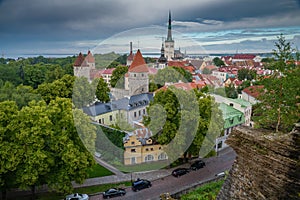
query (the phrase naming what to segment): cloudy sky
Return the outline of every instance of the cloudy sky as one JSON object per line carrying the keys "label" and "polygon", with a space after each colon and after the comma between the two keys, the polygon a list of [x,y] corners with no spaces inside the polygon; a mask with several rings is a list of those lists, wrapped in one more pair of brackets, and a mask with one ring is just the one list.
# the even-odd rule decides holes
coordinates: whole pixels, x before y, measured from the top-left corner
{"label": "cloudy sky", "polygon": [[39,0],[0,0],[0,53],[5,56],[31,54],[76,54],[80,51],[85,52],[89,49],[93,51],[102,53],[112,51],[121,53],[129,51],[128,44],[132,40],[135,49],[139,48],[144,52],[159,52],[162,40],[167,34],[168,11],[171,10],[172,14],[173,35],[175,40],[175,46],[188,53],[232,53],[263,52],[272,51],[277,36],[281,33],[296,46],[300,49],[300,0],[185,0],[153,0],[149,1],[139,0],[53,0],[46,1]]}

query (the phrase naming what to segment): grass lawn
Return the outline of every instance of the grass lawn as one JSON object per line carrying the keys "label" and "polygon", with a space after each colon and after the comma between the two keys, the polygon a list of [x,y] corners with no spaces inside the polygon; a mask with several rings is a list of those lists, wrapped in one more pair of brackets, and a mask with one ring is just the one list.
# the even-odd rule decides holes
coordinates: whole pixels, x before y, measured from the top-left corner
{"label": "grass lawn", "polygon": [[112,172],[102,166],[98,164],[94,165],[91,169],[88,170],[88,178],[91,178],[100,177],[114,175]]}
{"label": "grass lawn", "polygon": [[215,200],[224,182],[224,180],[218,180],[220,181],[208,183],[202,186],[187,194],[181,196],[180,199],[183,200]]}

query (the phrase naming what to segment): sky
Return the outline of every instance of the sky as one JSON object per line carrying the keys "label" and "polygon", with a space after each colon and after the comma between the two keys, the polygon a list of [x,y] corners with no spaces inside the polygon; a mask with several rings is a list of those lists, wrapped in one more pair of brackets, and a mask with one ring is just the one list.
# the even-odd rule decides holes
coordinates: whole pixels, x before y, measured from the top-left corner
{"label": "sky", "polygon": [[159,53],[162,41],[167,35],[168,12],[171,11],[173,36],[175,43],[175,48],[190,53],[232,53],[271,52],[278,37],[281,33],[296,47],[300,48],[300,0],[177,0],[84,0],[51,0],[47,1],[37,0],[0,0],[0,53],[5,57],[29,54],[68,54],[73,55],[90,50],[95,53],[105,53],[113,51],[119,53],[125,53],[129,51],[129,42],[132,41],[134,50],[141,49],[142,53],[147,52]]}

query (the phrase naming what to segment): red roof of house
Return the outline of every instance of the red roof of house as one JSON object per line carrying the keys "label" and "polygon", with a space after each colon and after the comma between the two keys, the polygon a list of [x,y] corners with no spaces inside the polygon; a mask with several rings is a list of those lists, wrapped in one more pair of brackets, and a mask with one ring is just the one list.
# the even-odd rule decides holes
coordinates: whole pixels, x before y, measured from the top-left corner
{"label": "red roof of house", "polygon": [[157,90],[166,90],[171,86],[173,86],[178,89],[189,90],[200,88],[204,87],[205,86],[206,86],[205,82],[201,81],[197,82],[189,82],[187,83],[181,82],[170,84],[165,85],[161,88]]}
{"label": "red roof of house", "polygon": [[183,68],[191,73],[194,73],[195,71],[195,67],[190,65],[188,66],[184,66]]}
{"label": "red roof of house", "polygon": [[186,61],[168,61],[168,66],[183,67],[184,67],[188,65],[188,62]]}
{"label": "red roof of house", "polygon": [[247,54],[237,54],[233,56],[233,59],[237,59],[250,60],[254,59],[256,56],[257,55]]}
{"label": "red roof of house", "polygon": [[141,54],[140,50],[138,50],[134,57],[133,61],[130,66],[128,70],[128,72],[135,72],[137,73],[148,72],[148,68],[144,59],[143,58],[142,54]]}
{"label": "red roof of house", "polygon": [[95,59],[91,52],[89,50],[88,53],[86,57],[87,58],[85,58],[88,63],[95,63]]}
{"label": "red roof of house", "polygon": [[158,70],[158,69],[152,67],[148,67],[149,74],[157,74]]}
{"label": "red roof of house", "polygon": [[108,68],[110,69],[105,69],[104,72],[103,70],[101,74],[110,74],[111,75],[116,68]]}
{"label": "red roof of house", "polygon": [[244,92],[250,96],[251,96],[255,98],[259,97],[262,92],[262,89],[265,87],[262,85],[253,85],[255,86],[251,86],[244,89],[243,92]]}

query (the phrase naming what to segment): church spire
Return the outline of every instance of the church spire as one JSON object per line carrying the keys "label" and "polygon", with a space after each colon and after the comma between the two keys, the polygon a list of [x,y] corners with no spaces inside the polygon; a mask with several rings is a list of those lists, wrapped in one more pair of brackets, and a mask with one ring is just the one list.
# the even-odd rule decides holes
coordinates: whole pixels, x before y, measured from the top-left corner
{"label": "church spire", "polygon": [[172,41],[172,37],[171,24],[171,11],[169,11],[169,19],[168,30],[167,41]]}

